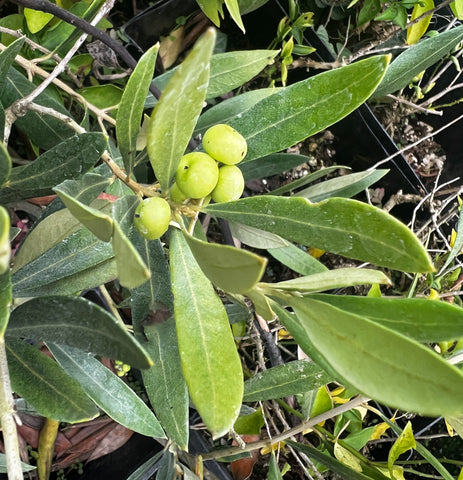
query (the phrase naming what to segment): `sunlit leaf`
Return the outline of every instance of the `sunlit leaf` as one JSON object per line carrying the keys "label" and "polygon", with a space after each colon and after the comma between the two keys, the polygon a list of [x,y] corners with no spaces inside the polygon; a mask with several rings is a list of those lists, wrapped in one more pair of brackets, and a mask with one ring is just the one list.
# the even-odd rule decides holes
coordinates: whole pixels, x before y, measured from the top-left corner
{"label": "sunlit leaf", "polygon": [[178,342],[182,368],[191,398],[206,425],[215,438],[228,433],[239,413],[243,390],[243,375],[240,361],[224,306],[198,265],[181,232],[175,229],[171,234],[170,257],[175,316]]}
{"label": "sunlit leaf", "polygon": [[256,283],[260,280],[264,272],[266,265],[266,259],[253,253],[230,246],[210,243],[197,239],[184,232],[185,237],[192,252],[195,258],[202,270],[212,283],[218,287],[230,293],[243,293],[253,288]]}
{"label": "sunlit leaf", "polygon": [[384,96],[397,91],[407,86],[415,76],[422,72],[452,51],[455,46],[463,40],[463,25],[438,34],[437,36],[426,39],[407,49],[402,53],[392,62],[379,86],[373,94],[374,97]]}
{"label": "sunlit leaf", "polygon": [[349,199],[332,198],[313,205],[304,198],[291,197],[257,196],[226,203],[208,205],[202,209],[215,217],[220,217],[274,233],[294,242],[339,254],[352,258],[399,270],[425,272],[434,269],[426,251],[414,234],[403,224],[387,213],[370,205]]}
{"label": "sunlit leaf", "polygon": [[139,60],[126,85],[118,108],[116,120],[116,135],[118,142],[118,147],[124,160],[124,164],[127,174],[131,174],[134,163],[136,151],[136,141],[139,130],[144,108],[145,100],[152,79],[159,46],[158,43],[149,49]]}
{"label": "sunlit leaf", "polygon": [[164,90],[152,114],[148,133],[147,146],[148,155],[155,174],[163,190],[167,190],[174,175],[178,164],[187,146],[206,98],[206,92],[209,79],[209,64],[215,40],[215,33],[211,28],[195,45],[190,53],[177,70]]}
{"label": "sunlit leaf", "polygon": [[434,0],[424,0],[415,4],[410,19],[411,22],[425,13],[426,12],[430,13],[416,23],[412,24],[407,30],[407,42],[409,45],[416,44],[426,32],[429,25],[431,21],[432,16],[432,12],[428,12],[434,8]]}
{"label": "sunlit leaf", "polygon": [[[451,365],[431,350],[412,340],[369,320],[364,317],[346,312],[308,297],[303,298],[290,297],[286,299],[295,312],[302,328],[309,337],[318,353],[350,385],[362,393],[387,405],[429,416],[454,415],[463,412],[463,407],[460,400],[463,393],[463,376],[460,370]],[[295,333],[289,328],[290,333],[298,340]],[[404,363],[404,352],[408,354]]]}
{"label": "sunlit leaf", "polygon": [[388,458],[388,468],[392,479],[393,477],[393,466],[395,462],[402,454],[411,449],[416,448],[416,442],[413,434],[411,421],[408,421],[405,427],[400,435],[394,443],[389,451]]}
{"label": "sunlit leaf", "polygon": [[243,135],[248,143],[248,152],[244,162],[283,150],[322,130],[348,115],[368,98],[380,82],[386,70],[389,60],[389,56],[375,56],[344,67],[319,74],[285,88],[262,100],[231,121],[230,125]]}

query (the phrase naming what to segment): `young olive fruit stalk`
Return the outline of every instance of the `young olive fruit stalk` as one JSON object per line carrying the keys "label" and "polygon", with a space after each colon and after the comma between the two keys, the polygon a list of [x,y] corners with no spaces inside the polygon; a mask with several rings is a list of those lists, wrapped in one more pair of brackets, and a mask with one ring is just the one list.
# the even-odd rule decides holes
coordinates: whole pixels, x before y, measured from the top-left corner
{"label": "young olive fruit stalk", "polygon": [[243,175],[240,169],[233,165],[224,165],[219,168],[219,176],[217,184],[211,194],[213,202],[220,203],[239,199],[241,196],[244,190],[245,183]]}
{"label": "young olive fruit stalk", "polygon": [[152,240],[160,238],[168,229],[171,218],[171,209],[168,202],[164,198],[158,197],[150,197],[145,199],[140,203],[135,211],[134,218],[134,224],[141,235],[148,240]]}
{"label": "young olive fruit stalk", "polygon": [[183,156],[178,166],[176,173],[176,183],[181,192],[188,198],[199,199],[208,196],[216,186],[218,179],[219,171],[217,163],[212,157],[205,153],[199,152],[193,152]]}
{"label": "young olive fruit stalk", "polygon": [[228,165],[234,165],[242,161],[246,155],[247,151],[247,143],[245,138],[233,128],[225,124],[218,124],[209,128],[205,133],[202,140],[202,144],[205,151],[213,158],[219,162]]}

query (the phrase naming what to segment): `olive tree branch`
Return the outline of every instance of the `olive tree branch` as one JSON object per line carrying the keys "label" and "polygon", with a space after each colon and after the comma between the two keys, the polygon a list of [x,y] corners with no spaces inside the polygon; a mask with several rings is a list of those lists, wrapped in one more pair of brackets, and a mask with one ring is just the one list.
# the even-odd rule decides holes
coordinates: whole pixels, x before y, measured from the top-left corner
{"label": "olive tree branch", "polygon": [[[25,115],[28,109],[28,105],[34,101],[60,74],[64,72],[69,62],[87,37],[88,33],[83,33],[62,59],[55,67],[50,75],[43,80],[31,93],[17,100],[7,109],[11,111],[9,115],[9,121],[13,121],[17,118]],[[112,9],[115,0],[107,0],[92,20],[91,25],[95,25]]]}
{"label": "olive tree branch", "polygon": [[301,424],[269,439],[248,443],[244,448],[236,447],[231,447],[227,449],[221,449],[217,451],[208,452],[201,455],[202,460],[208,460],[230,456],[239,454],[244,452],[248,452],[265,447],[267,447],[290,438],[307,430],[322,422],[341,414],[353,409],[369,401],[369,399],[361,395],[359,395],[348,402],[301,423]]}

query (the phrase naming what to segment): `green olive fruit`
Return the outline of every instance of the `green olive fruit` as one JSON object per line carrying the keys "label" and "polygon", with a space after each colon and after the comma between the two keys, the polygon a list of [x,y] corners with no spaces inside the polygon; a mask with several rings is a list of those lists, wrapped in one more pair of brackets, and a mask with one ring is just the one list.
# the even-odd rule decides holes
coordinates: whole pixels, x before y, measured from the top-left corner
{"label": "green olive fruit", "polygon": [[176,173],[176,183],[180,190],[188,197],[194,199],[202,198],[210,194],[216,185],[218,178],[218,166],[215,160],[206,153],[198,152],[193,152],[183,156],[178,166]]}
{"label": "green olive fruit", "polygon": [[174,183],[171,187],[170,190],[170,197],[173,202],[181,204],[187,199],[190,198],[184,194],[180,189],[177,184],[178,183]]}
{"label": "green olive fruit", "polygon": [[247,143],[245,138],[233,128],[225,124],[218,124],[206,130],[202,141],[203,147],[208,154],[216,160],[227,165],[234,165],[243,160],[247,152]]}
{"label": "green olive fruit", "polygon": [[217,203],[226,202],[239,199],[243,192],[245,184],[242,172],[239,168],[233,165],[225,165],[219,168],[219,178],[216,186],[212,193],[212,199]]}
{"label": "green olive fruit", "polygon": [[160,238],[168,229],[171,217],[171,210],[167,201],[160,197],[151,197],[145,199],[140,203],[135,211],[134,220],[134,224],[141,235],[148,240],[152,240]]}

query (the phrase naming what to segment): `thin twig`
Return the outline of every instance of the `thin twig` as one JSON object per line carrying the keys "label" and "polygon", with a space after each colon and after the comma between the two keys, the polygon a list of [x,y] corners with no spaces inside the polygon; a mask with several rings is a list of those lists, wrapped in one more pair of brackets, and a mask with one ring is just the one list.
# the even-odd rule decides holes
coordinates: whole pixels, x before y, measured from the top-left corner
{"label": "thin twig", "polygon": [[353,409],[369,401],[369,399],[363,396],[358,396],[348,402],[332,409],[324,413],[312,418],[289,430],[273,437],[272,439],[268,439],[256,442],[248,443],[244,449],[236,447],[232,447],[218,451],[208,452],[202,455],[202,460],[207,460],[235,455],[240,453],[247,452],[265,447],[269,447],[273,444],[283,441],[307,430],[322,422]]}

